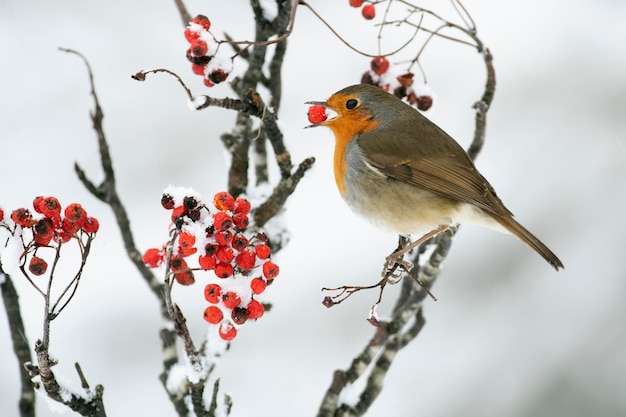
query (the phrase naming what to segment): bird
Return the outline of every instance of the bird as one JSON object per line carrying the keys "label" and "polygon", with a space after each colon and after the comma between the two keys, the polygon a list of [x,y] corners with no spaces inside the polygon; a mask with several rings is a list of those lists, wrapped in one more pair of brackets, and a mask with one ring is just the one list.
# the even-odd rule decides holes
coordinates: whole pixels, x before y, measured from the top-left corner
{"label": "bird", "polygon": [[421,239],[396,251],[396,258],[416,246],[415,242],[421,242],[449,228],[464,223],[476,224],[512,234],[528,245],[557,270],[565,268],[556,254],[516,220],[497,195],[493,187],[477,169],[466,151],[448,134],[413,107],[379,87],[367,84],[356,84],[336,92],[325,101],[308,101],[313,106],[321,106],[336,116],[317,121],[309,115],[312,127],[323,126],[331,129],[335,137],[334,160],[334,178],[341,197],[353,211],[382,228],[400,235],[401,240],[415,234],[423,234]]}

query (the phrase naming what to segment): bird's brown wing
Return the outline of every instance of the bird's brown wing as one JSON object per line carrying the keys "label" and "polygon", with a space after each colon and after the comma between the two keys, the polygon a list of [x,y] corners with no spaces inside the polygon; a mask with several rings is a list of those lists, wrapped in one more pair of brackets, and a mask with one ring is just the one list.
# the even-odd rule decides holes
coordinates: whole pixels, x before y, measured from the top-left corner
{"label": "bird's brown wing", "polygon": [[[381,136],[384,132],[363,134],[359,137],[358,144],[368,164],[391,179],[406,182],[446,197],[471,204],[499,216],[512,215],[496,195],[494,189],[478,171],[467,154],[457,142],[431,122],[423,117],[414,120],[401,131],[413,132],[408,147],[406,141],[401,143],[392,135]],[[394,129],[403,128],[395,124]],[[383,136],[387,140],[380,140]]]}

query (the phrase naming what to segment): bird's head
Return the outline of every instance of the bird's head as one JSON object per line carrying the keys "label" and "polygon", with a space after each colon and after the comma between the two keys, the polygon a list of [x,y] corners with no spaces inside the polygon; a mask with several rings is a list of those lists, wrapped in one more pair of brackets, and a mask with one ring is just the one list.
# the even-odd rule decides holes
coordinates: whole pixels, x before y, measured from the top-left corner
{"label": "bird's head", "polygon": [[330,117],[323,121],[311,124],[309,127],[325,126],[331,129],[339,140],[351,139],[360,134],[368,132],[379,126],[392,122],[404,105],[401,101],[394,96],[375,86],[364,84],[358,84],[343,89],[335,93],[326,102],[312,101],[305,104],[319,105],[330,111]]}

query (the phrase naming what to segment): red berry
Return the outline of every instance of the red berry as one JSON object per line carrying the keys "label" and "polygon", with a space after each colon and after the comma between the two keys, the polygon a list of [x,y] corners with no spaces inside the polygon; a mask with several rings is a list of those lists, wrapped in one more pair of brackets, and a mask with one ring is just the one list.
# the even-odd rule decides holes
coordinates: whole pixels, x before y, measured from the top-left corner
{"label": "red berry", "polygon": [[264,275],[266,279],[271,280],[277,277],[279,273],[279,269],[278,265],[277,265],[271,261],[266,261],[263,265],[263,275]]}
{"label": "red berry", "polygon": [[144,253],[142,257],[142,262],[151,268],[155,268],[159,266],[163,261],[163,254],[159,249],[155,248],[151,248]]}
{"label": "red berry", "polygon": [[210,243],[209,243],[205,246],[205,250],[206,254],[215,256],[216,253],[220,246],[221,245]]}
{"label": "red berry", "polygon": [[56,240],[62,243],[67,243],[72,237],[72,235],[68,233],[61,229],[62,230],[56,230],[55,232]]}
{"label": "red berry", "polygon": [[400,99],[403,99],[406,95],[406,87],[402,86],[398,86],[398,87],[394,89],[393,94]]}
{"label": "red berry", "polygon": [[204,290],[204,295],[206,300],[210,303],[215,304],[219,302],[219,299],[221,295],[221,287],[217,284],[207,284]]}
{"label": "red berry", "polygon": [[223,279],[231,277],[234,273],[234,269],[232,265],[233,264],[220,262],[215,265],[214,270],[215,273],[218,278],[222,278]]}
{"label": "red berry", "polygon": [[350,6],[357,8],[362,6],[364,0],[349,0]]}
{"label": "red berry", "polygon": [[210,270],[214,268],[217,262],[215,256],[207,254],[199,257],[198,259],[200,267],[205,270]]}
{"label": "red berry", "polygon": [[431,96],[420,96],[418,97],[417,98],[417,108],[422,111],[426,111],[430,109],[433,103],[433,100]]}
{"label": "red berry", "polygon": [[246,215],[249,214],[251,207],[250,203],[248,200],[241,198],[237,198],[234,203],[234,213],[237,214],[242,214]]}
{"label": "red berry", "polygon": [[171,221],[174,223],[180,218],[187,214],[188,210],[183,206],[178,206],[173,209],[171,216]]}
{"label": "red berry", "polygon": [[201,212],[199,208],[197,207],[189,210],[188,209],[187,216],[194,222],[195,222],[199,220],[201,216]]}
{"label": "red berry", "polygon": [[362,12],[362,16],[367,20],[371,20],[375,18],[375,14],[376,14],[374,5],[369,4],[364,6],[361,10]]}
{"label": "red berry", "polygon": [[192,64],[192,72],[197,75],[204,76],[205,65],[200,65]]}
{"label": "red berry", "polygon": [[182,232],[179,236],[179,255],[185,257],[194,254],[198,250],[194,246],[196,241],[196,237],[191,234],[186,232]]}
{"label": "red berry", "polygon": [[205,16],[200,14],[195,16],[192,20],[192,22],[201,25],[204,29],[208,31],[210,28],[210,24],[211,26],[210,20]]}
{"label": "red berry", "polygon": [[223,191],[218,193],[214,197],[214,205],[218,210],[227,211],[233,210],[235,201],[234,197],[227,192]]}
{"label": "red berry", "polygon": [[46,271],[48,266],[46,261],[36,256],[33,256],[29,264],[29,271],[34,275],[38,276],[43,275]]}
{"label": "red berry", "polygon": [[171,258],[170,265],[170,270],[173,272],[182,272],[189,269],[187,263],[183,258],[179,256],[176,256]]}
{"label": "red berry", "polygon": [[228,341],[233,339],[236,337],[237,333],[237,329],[230,322],[226,321],[225,321],[221,323],[221,324],[218,331],[219,336],[224,340]]}
{"label": "red berry", "polygon": [[261,294],[265,290],[267,285],[266,281],[262,278],[258,277],[251,280],[250,285],[251,289],[254,294]]}
{"label": "red berry", "polygon": [[245,308],[239,307],[235,307],[237,308],[234,308],[231,314],[232,319],[235,324],[240,325],[244,324],[247,320],[249,316],[249,311]]}
{"label": "red berry", "polygon": [[225,211],[219,211],[213,215],[213,223],[215,230],[225,230],[229,229],[232,225],[232,218],[230,214]]}
{"label": "red berry", "polygon": [[214,69],[208,76],[209,80],[215,84],[221,83],[227,79],[229,75],[229,73],[221,69]]}
{"label": "red berry", "polygon": [[0,207],[0,220],[1,222],[4,218],[4,212]]}
{"label": "red berry", "polygon": [[168,194],[163,194],[161,200],[162,207],[168,210],[174,209],[175,208],[175,204],[174,200],[172,196]]}
{"label": "red berry", "polygon": [[80,229],[80,225],[76,223],[69,221],[66,217],[62,222],[61,227],[63,231],[69,235],[75,235]]}
{"label": "red berry", "polygon": [[223,263],[230,263],[235,257],[233,249],[227,246],[220,246],[216,253],[217,260]]}
{"label": "red berry", "polygon": [[184,272],[179,272],[174,274],[174,277],[179,284],[184,285],[186,286],[191,285],[195,282],[195,279],[192,271],[186,271]]}
{"label": "red berry", "polygon": [[204,81],[204,84],[208,87],[213,87],[214,85],[214,83],[208,78],[204,78],[203,83]]}
{"label": "red berry", "polygon": [[58,200],[54,197],[46,197],[42,202],[39,208],[41,213],[47,218],[60,219],[61,206]]}
{"label": "red berry", "polygon": [[28,209],[22,208],[18,208],[11,213],[11,219],[18,225],[24,228],[30,227],[34,226],[37,222],[36,220],[32,219],[32,215]]}
{"label": "red berry", "polygon": [[189,196],[185,196],[183,199],[183,205],[186,209],[190,210],[196,208],[198,205],[198,203],[195,197]]}
{"label": "red berry", "polygon": [[211,324],[216,324],[222,321],[223,317],[223,313],[222,312],[218,307],[214,306],[208,306],[204,311],[203,316],[206,321]]}
{"label": "red berry", "polygon": [[87,217],[84,222],[82,226],[82,229],[87,233],[96,233],[99,229],[99,223],[97,219],[93,217]]}
{"label": "red berry", "polygon": [[87,216],[87,214],[80,204],[76,203],[72,203],[66,207],[64,212],[65,218],[71,222],[80,224],[84,221]]}
{"label": "red berry", "polygon": [[34,244],[42,246],[47,245],[51,240],[53,236],[54,232],[54,227],[51,219],[44,218],[38,221],[34,226]]}
{"label": "red berry", "polygon": [[237,228],[242,230],[246,229],[249,225],[249,219],[247,215],[248,214],[240,213],[235,213],[233,216],[233,222]]}
{"label": "red berry", "polygon": [[220,245],[223,246],[227,245],[232,241],[233,235],[229,230],[222,230],[224,231],[217,232],[215,235],[216,242]]}
{"label": "red berry", "polygon": [[175,257],[177,258],[173,258],[170,264],[170,268],[174,275],[175,280],[182,285],[190,285],[194,283],[195,279],[192,271],[190,271],[187,264],[185,260],[179,257]]}
{"label": "red berry", "polygon": [[261,243],[255,246],[256,255],[261,259],[267,259],[270,255],[271,251],[270,247],[267,244]]}
{"label": "red berry", "polygon": [[208,47],[205,41],[201,39],[197,39],[192,43],[190,48],[193,55],[198,56],[202,56],[206,55],[208,51]]}
{"label": "red berry", "polygon": [[33,201],[33,206],[34,210],[38,213],[43,213],[42,208],[41,208],[43,204],[44,200],[44,197],[42,196],[37,196]]}
{"label": "red berry", "polygon": [[246,249],[239,254],[236,259],[236,262],[239,267],[244,270],[249,270],[254,268],[256,259],[256,255],[255,251],[251,249]]}
{"label": "red berry", "polygon": [[235,250],[240,251],[246,248],[247,247],[249,242],[245,235],[241,234],[235,234],[232,239],[231,244],[232,246]]}
{"label": "red berry", "polygon": [[373,58],[370,63],[371,70],[375,72],[377,75],[381,75],[385,73],[388,69],[390,64],[386,57],[382,56],[378,56],[378,57]]}
{"label": "red berry", "polygon": [[326,108],[321,105],[317,104],[309,107],[308,112],[308,119],[311,123],[315,124],[320,123],[327,120]]}
{"label": "red berry", "polygon": [[251,300],[247,307],[248,311],[248,318],[251,319],[257,319],[263,316],[265,309],[262,303],[259,302],[253,299],[254,300]]}
{"label": "red berry", "polygon": [[186,28],[184,32],[184,35],[186,39],[190,44],[199,38],[199,33],[190,29],[191,28]]}
{"label": "red berry", "polygon": [[230,308],[228,309],[233,309],[238,306],[241,302],[241,300],[239,296],[236,292],[232,291],[227,291],[222,297],[225,307]]}
{"label": "red berry", "polygon": [[378,84],[374,81],[371,71],[366,71],[362,76],[361,80],[361,84],[376,85]]}
{"label": "red berry", "polygon": [[414,81],[413,80],[414,74],[409,72],[401,75],[397,77],[398,82],[404,87],[408,88],[411,87]]}

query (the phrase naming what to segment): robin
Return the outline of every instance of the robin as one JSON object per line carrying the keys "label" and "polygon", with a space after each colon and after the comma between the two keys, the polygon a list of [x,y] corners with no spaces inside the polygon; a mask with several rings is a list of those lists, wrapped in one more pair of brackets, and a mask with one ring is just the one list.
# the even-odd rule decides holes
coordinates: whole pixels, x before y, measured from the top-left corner
{"label": "robin", "polygon": [[335,134],[334,175],[338,190],[351,209],[381,227],[405,237],[418,233],[423,234],[421,239],[395,251],[396,259],[427,239],[459,223],[473,223],[512,233],[532,248],[557,270],[564,267],[558,257],[543,243],[514,219],[512,214],[504,205],[489,182],[481,175],[464,149],[450,136],[414,108],[376,86],[361,84],[345,88],[335,93],[325,102],[307,102],[333,111],[337,116],[313,124],[309,127],[326,126]]}

